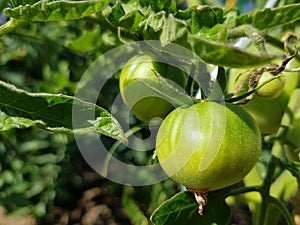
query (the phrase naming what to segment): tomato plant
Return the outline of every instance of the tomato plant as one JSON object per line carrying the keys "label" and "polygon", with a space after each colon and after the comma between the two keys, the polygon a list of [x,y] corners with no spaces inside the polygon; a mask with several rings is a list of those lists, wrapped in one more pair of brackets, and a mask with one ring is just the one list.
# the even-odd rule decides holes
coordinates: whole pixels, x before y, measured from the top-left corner
{"label": "tomato plant", "polygon": [[[300,5],[297,0],[232,1],[170,0],[151,1],[117,0],[0,0],[0,161],[0,211],[25,217],[29,215],[34,224],[137,224],[174,225],[191,224],[222,225],[240,223],[236,219],[244,209],[247,224],[263,225],[297,224],[299,219],[299,191],[300,177],[299,150],[300,131],[299,122],[300,77],[299,35]],[[162,120],[151,120],[158,117]]]}

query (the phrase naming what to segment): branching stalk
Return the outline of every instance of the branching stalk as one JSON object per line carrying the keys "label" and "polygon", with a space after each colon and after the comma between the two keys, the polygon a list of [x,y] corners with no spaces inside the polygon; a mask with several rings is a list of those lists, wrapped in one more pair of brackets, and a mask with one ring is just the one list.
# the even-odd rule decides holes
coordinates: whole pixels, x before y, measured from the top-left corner
{"label": "branching stalk", "polygon": [[268,199],[270,198],[269,194],[271,185],[273,181],[273,178],[276,167],[278,165],[279,161],[279,159],[272,155],[268,168],[267,174],[263,184],[261,192],[260,191],[262,198],[262,202],[259,215],[258,225],[264,225],[265,217],[269,203]]}
{"label": "branching stalk", "polygon": [[267,200],[269,201],[267,202],[272,204],[277,208],[278,208],[284,217],[288,225],[295,225],[293,218],[288,210],[284,204],[279,200],[273,197],[269,196]]}

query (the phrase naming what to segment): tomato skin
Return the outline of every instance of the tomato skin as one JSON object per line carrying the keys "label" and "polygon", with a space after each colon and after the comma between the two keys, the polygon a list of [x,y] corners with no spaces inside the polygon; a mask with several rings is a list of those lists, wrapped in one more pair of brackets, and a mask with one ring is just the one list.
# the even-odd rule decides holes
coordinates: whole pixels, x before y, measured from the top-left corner
{"label": "tomato skin", "polygon": [[[258,126],[251,116],[241,108],[239,106],[226,103],[226,106],[213,102],[202,102],[187,108],[179,108],[171,112],[166,118],[159,129],[157,137],[156,149],[159,161],[165,172],[174,180],[190,189],[205,190],[216,190],[236,183],[243,179],[246,174],[253,168],[259,157],[261,149],[261,136]],[[215,155],[210,155],[210,152],[217,150]]]}
{"label": "tomato skin", "polygon": [[187,77],[185,73],[177,68],[170,65],[164,64],[160,62],[156,62],[154,58],[150,56],[146,55],[137,55],[128,61],[128,62],[122,70],[120,76],[120,82],[119,84],[121,92],[122,97],[124,101],[131,109],[134,115],[138,118],[143,121],[149,121],[156,117],[164,118],[174,107],[170,103],[165,100],[161,98],[153,91],[138,81],[137,79],[143,80],[145,78],[153,78],[155,81],[160,82],[153,71],[153,70],[158,72],[163,77],[172,81],[176,83],[183,88],[185,88],[187,83]]}
{"label": "tomato skin", "polygon": [[257,90],[256,94],[257,96],[262,98],[273,99],[279,97],[281,93],[284,88],[285,84],[285,77],[280,77],[273,80],[271,80],[274,76],[274,75],[268,72],[264,72],[260,78],[257,85],[258,87],[262,85],[265,82],[269,81],[269,82]]}

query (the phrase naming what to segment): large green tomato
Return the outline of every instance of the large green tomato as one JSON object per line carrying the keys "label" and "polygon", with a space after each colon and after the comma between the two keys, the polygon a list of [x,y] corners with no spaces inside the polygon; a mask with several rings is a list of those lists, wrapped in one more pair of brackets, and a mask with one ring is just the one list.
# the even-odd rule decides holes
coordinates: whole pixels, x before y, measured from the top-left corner
{"label": "large green tomato", "polygon": [[163,122],[158,132],[157,138],[156,149],[159,161],[166,174],[170,176],[174,180],[192,190],[205,191],[216,190],[233,184],[243,179],[253,167],[259,158],[261,149],[261,135],[257,124],[251,116],[239,106],[230,104],[223,105],[215,102],[201,102],[186,108],[178,108],[170,113]]}
{"label": "large green tomato", "polygon": [[185,73],[177,68],[160,62],[156,62],[154,58],[150,56],[146,55],[137,55],[128,61],[128,62],[122,70],[120,76],[120,82],[119,84],[121,92],[122,97],[125,103],[129,106],[133,113],[136,117],[143,121],[149,121],[156,117],[164,118],[174,107],[170,103],[165,100],[161,98],[153,91],[140,82],[139,83],[138,79],[147,83],[147,79],[150,79],[155,82],[159,82],[159,80],[156,76],[153,70],[158,72],[163,77],[172,81],[176,83],[183,88],[185,88],[187,83],[187,77]]}
{"label": "large green tomato", "polygon": [[[261,95],[255,94],[252,100],[251,100],[246,104],[240,106],[251,114],[257,122],[260,128],[262,134],[265,135],[276,133],[280,125],[282,117],[287,105],[290,96],[293,90],[298,86],[300,74],[296,73],[286,72],[285,71],[281,73],[284,75],[284,82],[279,80],[275,87],[270,83],[271,86],[262,87],[260,94]],[[227,92],[230,93],[238,86],[242,78],[245,74],[241,76],[242,70],[233,69],[229,75],[227,87]],[[247,91],[247,87],[243,87],[237,95],[243,94]],[[295,67],[299,64],[293,59],[291,62],[293,66],[291,67]],[[262,95],[273,95],[272,98],[262,98]],[[285,84],[284,85],[282,90],[281,84]],[[277,92],[279,96],[275,96]]]}

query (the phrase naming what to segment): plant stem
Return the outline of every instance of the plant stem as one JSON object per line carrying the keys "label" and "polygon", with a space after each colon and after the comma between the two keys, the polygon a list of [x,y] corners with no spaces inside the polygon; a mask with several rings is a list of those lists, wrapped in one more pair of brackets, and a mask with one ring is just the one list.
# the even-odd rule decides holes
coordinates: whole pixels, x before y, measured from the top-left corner
{"label": "plant stem", "polygon": [[[264,40],[265,38],[266,42],[279,49],[283,50],[285,46],[284,43],[277,39],[269,35],[264,35]],[[287,48],[290,53],[296,51],[290,47],[291,46],[286,45]],[[299,63],[300,61],[300,57],[298,53],[295,57],[295,58]]]}
{"label": "plant stem", "polygon": [[273,197],[269,196],[268,201],[270,203],[274,204],[280,211],[284,217],[286,221],[288,224],[289,225],[295,225],[294,221],[290,213],[283,203],[279,200]]}
{"label": "plant stem", "polygon": [[[118,141],[116,141],[112,146],[109,151],[109,152],[104,160],[102,172],[102,174],[105,178],[107,175],[109,162],[115,152],[122,142]],[[125,133],[126,138],[127,138],[131,135],[132,135],[137,132],[144,128],[142,127],[135,127]]]}
{"label": "plant stem", "polygon": [[266,54],[266,50],[264,45],[265,41],[264,39],[258,31],[250,25],[242,25],[228,30],[227,39],[244,37],[246,36],[251,39],[252,42],[262,54]]}
{"label": "plant stem", "polygon": [[262,187],[257,186],[254,186],[250,187],[243,187],[235,189],[229,190],[225,197],[236,195],[238,195],[250,192],[258,192],[260,193],[262,189],[260,188]]}
{"label": "plant stem", "polygon": [[0,36],[2,36],[9,33],[17,28],[17,27],[27,23],[27,22],[22,20],[18,20],[10,19],[10,20],[1,26],[0,27]]}
{"label": "plant stem", "polygon": [[280,160],[273,155],[272,154],[271,159],[268,168],[267,174],[263,185],[261,190],[262,202],[259,215],[258,225],[264,225],[265,215],[266,217],[267,210],[269,203],[268,199],[270,198],[269,194],[271,185],[273,180],[274,173],[277,165],[278,165],[279,161]]}

